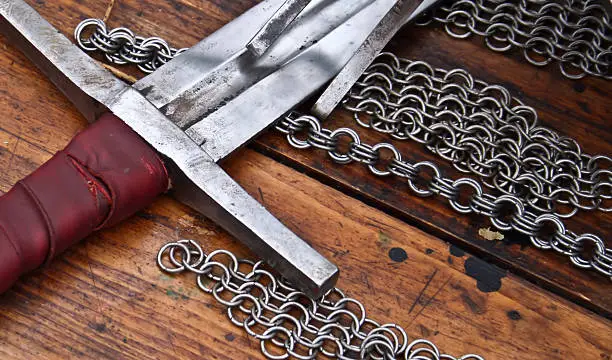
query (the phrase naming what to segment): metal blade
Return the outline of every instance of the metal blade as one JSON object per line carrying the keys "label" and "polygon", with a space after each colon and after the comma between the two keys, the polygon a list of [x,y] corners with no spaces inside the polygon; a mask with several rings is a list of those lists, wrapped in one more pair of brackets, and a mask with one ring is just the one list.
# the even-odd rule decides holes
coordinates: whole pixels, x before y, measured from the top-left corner
{"label": "metal blade", "polygon": [[[182,128],[187,128],[223,106],[249,88],[283,66],[292,59],[307,56],[314,51],[329,51],[334,48],[345,53],[351,53],[350,45],[356,48],[365,38],[369,32],[367,28],[349,27],[345,24],[366,8],[375,8],[395,0],[376,0],[372,6],[372,0],[313,0],[269,48],[265,55],[259,57],[247,50],[248,43],[255,32],[248,34],[249,28],[241,25],[256,22],[256,16],[261,16],[267,13],[253,9],[233,21],[174,60],[158,69],[165,72],[171,67],[182,74],[180,80],[172,76],[152,78],[156,72],[134,85],[166,115]],[[333,66],[329,67],[328,80],[336,73],[335,67],[342,66],[343,62],[335,58],[326,59],[312,63],[304,63],[305,67],[316,66],[328,66],[325,62],[331,62]],[[164,96],[167,102],[157,102],[155,96],[151,96],[150,91],[163,92],[171,96]],[[206,59],[212,56],[217,60],[217,54],[223,54],[227,57],[223,61],[194,61],[200,57]],[[243,44],[232,38],[232,45],[225,45],[224,37],[230,38],[239,32]],[[325,46],[319,43],[325,38],[333,34],[335,39],[333,46],[329,40]],[[188,73],[189,88],[175,83],[183,82],[183,76]],[[180,60],[185,57],[190,57],[193,61]],[[343,27],[343,31],[338,31],[338,27]],[[292,91],[302,91],[299,87]],[[175,92],[171,89],[183,89]],[[264,2],[260,6],[268,4]]]}
{"label": "metal blade", "polygon": [[[397,0],[345,0],[341,1],[311,3],[291,26],[271,47],[262,58],[249,59],[242,56],[250,53],[241,48],[241,54],[224,63],[204,76],[197,85],[161,108],[167,116],[183,126],[204,118],[187,129],[187,133],[198,143],[202,144],[204,150],[218,162],[253,138],[277,119],[310,96],[336,75],[384,16],[393,6]],[[303,39],[315,39],[316,41],[307,41]]]}
{"label": "metal blade", "polygon": [[244,91],[236,97],[186,130],[187,134],[217,161],[224,159],[237,148],[245,144],[280,117],[308,98],[329,81],[345,65],[359,45],[367,36],[390,7],[393,6],[394,0],[381,0],[370,4],[319,41],[313,46],[276,71]]}
{"label": "metal blade", "polygon": [[93,117],[95,112],[86,106],[94,103],[96,111],[108,109],[118,116],[162,155],[167,159],[166,164],[171,172],[177,198],[186,203],[218,223],[249,247],[301,290],[316,298],[334,286],[338,276],[338,269],[283,225],[250,196],[230,177],[188,136],[136,90],[122,83],[74,45],[22,0],[0,0],[0,29],[12,39],[55,83],[87,115]]}
{"label": "metal blade", "polygon": [[264,25],[251,40],[246,46],[251,52],[257,56],[261,56],[283,32],[286,28],[312,0],[286,0],[285,2],[277,11]]}
{"label": "metal blade", "polygon": [[158,108],[162,108],[188,90],[195,87],[204,76],[244,49],[253,36],[277,10],[284,0],[265,0],[248,10],[171,61],[135,83],[133,87],[141,92],[152,103]]}

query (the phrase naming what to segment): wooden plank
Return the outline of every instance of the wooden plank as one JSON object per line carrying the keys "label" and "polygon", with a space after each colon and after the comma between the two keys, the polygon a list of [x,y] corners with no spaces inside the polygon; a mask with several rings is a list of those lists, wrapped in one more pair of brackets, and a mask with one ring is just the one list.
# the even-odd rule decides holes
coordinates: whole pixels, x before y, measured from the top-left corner
{"label": "wooden plank", "polygon": [[[445,243],[252,151],[245,151],[226,164],[226,169],[254,196],[291,228],[340,265],[343,274],[340,286],[364,302],[373,318],[405,324],[411,337],[427,337],[455,353],[478,352],[489,358],[573,358],[579,355],[600,356],[612,351],[604,336],[610,329],[610,323],[467,254],[451,251]],[[222,309],[208,296],[195,290],[193,279],[188,277],[169,277],[160,273],[154,264],[155,252],[163,243],[185,237],[197,239],[209,250],[221,247],[249,256],[245,249],[208,221],[165,196],[148,209],[118,227],[98,234],[72,249],[46,269],[26,278],[0,300],[2,347],[9,357],[88,358],[131,358],[135,357],[194,358],[201,356],[224,359],[257,357],[257,346],[224,319]],[[36,165],[39,159],[30,151],[13,154],[24,159],[17,163]],[[397,263],[389,258],[392,249],[405,251],[407,259]],[[67,112],[61,102],[48,110],[53,114]],[[18,177],[10,177],[4,182],[15,182]],[[75,120],[75,125],[84,125],[83,121]]]}
{"label": "wooden plank", "polygon": [[[406,184],[394,179],[373,177],[361,165],[339,166],[321,152],[293,150],[279,134],[271,132],[259,138],[257,143],[260,149],[272,156],[332,184],[342,187],[347,192],[355,195],[408,221],[492,260],[499,264],[606,316],[612,316],[612,285],[608,279],[593,272],[586,272],[571,265],[569,259],[551,252],[544,252],[531,246],[528,237],[517,233],[505,233],[505,241],[491,241],[479,235],[479,230],[491,227],[490,222],[483,217],[459,215],[441,200],[423,199],[411,194]],[[390,46],[391,50],[406,58],[424,60],[437,67],[451,69],[459,67],[464,68],[478,78],[493,84],[500,84],[509,88],[513,94],[537,110],[542,124],[576,139],[586,154],[610,154],[612,147],[612,128],[608,125],[610,110],[610,81],[588,78],[575,82],[563,78],[555,68],[542,70],[525,64],[521,57],[492,54],[477,42],[453,40],[440,30],[412,28],[402,32]],[[599,234],[611,247],[612,214],[599,212],[580,212],[566,223],[573,231]],[[403,156],[412,161],[428,160],[440,165],[443,173],[455,178],[466,176],[459,173],[447,163],[414,142],[394,142],[400,149]],[[359,127],[348,112],[339,109],[324,123],[327,128],[350,127],[356,129],[365,143],[389,142],[390,138]]]}
{"label": "wooden plank", "polygon": [[[407,192],[407,187],[398,181],[375,179],[358,166],[340,167],[332,163],[321,153],[295,151],[276,133],[262,136],[257,143],[258,149],[343,190],[422,228],[491,260],[505,268],[606,316],[612,316],[612,284],[597,274],[576,269],[563,257],[532,248],[527,238],[518,234],[505,234],[507,241],[489,241],[478,235],[481,229],[491,227],[485,218],[458,216],[446,205],[439,201],[417,198]],[[459,41],[451,39],[440,30],[410,28],[402,32],[394,41],[390,48],[402,56],[428,61],[434,65],[447,68],[464,67],[476,77],[492,83],[499,83],[510,88],[515,95],[536,108],[545,125],[576,138],[587,153],[609,154],[612,147],[612,135],[606,123],[610,111],[608,101],[609,86],[607,81],[589,78],[575,82],[562,78],[556,69],[549,68],[542,70],[525,64],[519,56],[496,55],[485,49],[479,41]],[[160,35],[177,47],[193,45],[200,37],[213,31],[258,1],[238,1],[228,5],[223,2],[194,2],[179,0],[167,2],[138,2],[128,0],[117,2],[108,23],[110,27],[126,26],[145,36]],[[61,2],[39,1],[31,3],[68,37],[79,20],[88,17],[102,17],[107,8],[104,2],[82,1],[75,5]],[[570,228],[583,232],[593,232],[609,239],[611,215],[581,213],[569,222]],[[425,159],[438,163],[447,175],[458,175],[452,168],[414,143],[398,144],[406,158],[418,161]],[[346,114],[339,111],[326,124],[331,127],[347,126],[356,127]],[[371,143],[389,140],[384,137],[359,128],[363,139]],[[137,70],[127,68],[133,75],[142,76]],[[33,139],[37,143],[46,141],[43,133],[39,140]],[[29,106],[34,106],[36,100],[30,99]]]}
{"label": "wooden plank", "polygon": [[[363,302],[372,318],[405,326],[411,338],[427,337],[452,354],[477,352],[489,359],[526,359],[609,358],[612,350],[607,337],[612,327],[610,322],[471,255],[382,212],[251,150],[245,150],[224,165],[228,172],[289,227],[339,264],[342,274],[339,286]],[[209,221],[164,195],[147,209],[117,227],[97,234],[71,249],[45,269],[26,277],[0,299],[0,352],[4,358],[93,358],[97,359],[136,358],[195,358],[224,359],[261,358],[257,343],[227,321],[223,309],[207,295],[197,291],[192,276],[165,276],[155,266],[155,254],[162,244],[182,238],[192,238],[203,244],[207,250],[226,247],[242,256],[251,256],[242,246]],[[0,165],[5,171],[0,173],[1,190],[5,191],[22,176],[30,172],[66,143],[76,130],[86,125],[70,104],[13,47],[7,47],[0,65],[4,72],[0,88],[4,116],[0,120]]]}
{"label": "wooden plank", "polygon": [[[246,189],[293,230],[339,264],[342,272],[341,287],[365,303],[371,317],[383,322],[392,321],[405,326],[410,336],[429,338],[453,354],[477,352],[489,359],[527,359],[610,358],[612,351],[607,336],[612,328],[610,322],[493,266],[420,230],[259,154],[247,150],[236,156],[224,166]],[[186,237],[198,240],[209,250],[224,247],[248,257],[246,250],[214,225],[168,197],[162,197],[153,206],[117,227],[98,234],[72,249],[46,269],[24,279],[10,292],[0,297],[0,353],[3,358],[198,358],[225,359],[260,358],[257,342],[244,336],[242,330],[229,325],[222,308],[209,297],[195,290],[193,279],[189,277],[167,277],[157,270],[154,259],[157,250],[163,243]],[[70,104],[13,48],[6,46],[6,56],[0,59],[0,105],[4,115],[0,120],[0,189],[4,191],[63,146],[76,131],[86,125]],[[408,259],[395,263],[389,255],[404,250]],[[371,179],[354,177],[366,184]]]}
{"label": "wooden plank", "polygon": [[[297,151],[289,147],[279,135],[273,132],[258,139],[258,148],[273,157],[310,174],[405,220],[489,259],[499,265],[593,310],[608,317],[612,316],[612,284],[600,275],[574,268],[567,259],[551,252],[543,252],[531,247],[527,237],[516,233],[504,234],[506,241],[490,241],[479,235],[480,230],[491,226],[487,219],[475,216],[457,216],[450,207],[440,201],[417,198],[409,193],[406,185],[398,181],[386,179],[375,179],[358,166],[339,167],[320,153]],[[464,41],[454,40],[437,28],[408,28],[393,40],[390,49],[402,56],[426,61],[437,67],[449,68],[463,67],[476,77],[491,83],[504,85],[528,105],[535,107],[544,125],[575,138],[587,153],[610,154],[612,149],[612,132],[607,124],[610,112],[609,100],[610,82],[590,77],[575,82],[563,78],[553,64],[541,69],[526,64],[519,54],[507,56],[486,50],[479,39]],[[108,23],[110,27],[126,26],[145,36],[161,36],[177,47],[190,46],[257,2],[244,0],[226,4],[220,1],[195,2],[179,0],[164,2],[139,2],[129,0],[118,1]],[[33,4],[56,26],[69,36],[78,20],[87,17],[101,17],[107,7],[104,2],[83,1],[73,7],[59,2],[39,1]],[[568,222],[569,228],[579,232],[593,232],[608,240],[611,230],[612,214],[582,212]],[[453,168],[414,143],[397,143],[405,158],[416,161],[430,160],[440,165],[444,173],[455,177],[459,175]],[[332,128],[343,126],[357,127],[347,114],[338,110],[326,124]],[[363,129],[358,129],[362,139],[371,143],[389,140],[385,137]],[[129,67],[128,72],[137,76],[143,75]]]}

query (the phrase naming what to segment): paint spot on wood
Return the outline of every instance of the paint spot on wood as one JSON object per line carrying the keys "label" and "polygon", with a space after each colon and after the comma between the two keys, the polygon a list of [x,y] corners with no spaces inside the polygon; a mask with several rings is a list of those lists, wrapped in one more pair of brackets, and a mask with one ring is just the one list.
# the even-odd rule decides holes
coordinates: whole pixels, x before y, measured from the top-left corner
{"label": "paint spot on wood", "polygon": [[395,247],[397,248],[394,248],[390,249],[389,254],[388,254],[392,261],[400,263],[405,261],[409,258],[405,250]]}
{"label": "paint spot on wood", "polygon": [[507,314],[508,318],[514,321],[518,321],[518,320],[522,319],[522,317],[520,313],[516,310],[510,310],[512,311],[508,311]]}
{"label": "paint spot on wood", "polygon": [[388,235],[381,231],[379,231],[378,236],[378,240],[377,245],[382,248],[386,247],[391,241],[391,239]]}
{"label": "paint spot on wood", "polygon": [[454,245],[451,245],[449,249],[451,255],[452,255],[456,257],[463,257],[465,254],[465,252],[460,248]]}
{"label": "paint spot on wood", "polygon": [[425,251],[426,254],[429,255],[435,252],[433,249],[427,248]]}
{"label": "paint spot on wood", "polygon": [[478,258],[470,257],[465,262],[464,266],[466,274],[477,280],[477,288],[485,293],[498,291],[502,285],[502,278],[506,276],[506,272],[505,271]]}
{"label": "paint spot on wood", "polygon": [[235,340],[235,336],[231,333],[229,333],[224,336],[226,340],[231,342]]}
{"label": "paint spot on wood", "polygon": [[453,258],[450,256],[447,257],[447,261],[449,264],[453,264]]}
{"label": "paint spot on wood", "polygon": [[169,298],[170,297],[175,300],[179,300],[178,299],[180,295],[181,294],[179,294],[171,288],[169,288],[166,290],[166,294]]}
{"label": "paint spot on wood", "polygon": [[492,231],[488,226],[487,228],[483,228],[479,229],[478,234],[485,239],[490,241],[503,240],[505,236],[501,233],[496,231]]}

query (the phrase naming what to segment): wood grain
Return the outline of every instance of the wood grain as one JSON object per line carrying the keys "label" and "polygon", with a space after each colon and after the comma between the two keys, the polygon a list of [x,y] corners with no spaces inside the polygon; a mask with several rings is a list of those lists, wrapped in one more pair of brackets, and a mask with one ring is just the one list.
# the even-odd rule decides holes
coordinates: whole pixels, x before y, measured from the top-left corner
{"label": "wood grain", "polygon": [[[490,246],[477,238],[473,230],[484,225],[477,219],[455,217],[438,203],[420,200],[391,189],[399,184],[379,183],[354,166],[339,170],[314,153],[295,153],[286,148],[278,135],[268,134],[258,144],[275,158],[248,149],[235,155],[223,166],[243,187],[300,236],[339,265],[342,273],[339,286],[364,303],[371,317],[382,322],[396,322],[405,327],[411,338],[426,337],[454,355],[476,352],[490,359],[610,359],[612,322],[463,250],[491,253],[489,260],[520,273],[539,273],[552,278],[541,280],[557,292],[582,293],[594,307],[609,309],[609,284],[571,270],[566,264],[528,249],[519,251],[520,244]],[[98,233],[65,253],[48,267],[22,279],[15,288],[0,297],[0,357],[5,358],[92,358],[101,359],[162,358],[261,359],[257,342],[229,323],[221,306],[195,288],[194,279],[188,276],[167,277],[155,267],[155,254],[163,243],[189,237],[202,243],[206,249],[227,248],[243,256],[251,256],[245,248],[207,220],[165,195],[149,208],[114,229]],[[0,190],[5,191],[64,146],[86,123],[67,100],[15,49],[0,38],[4,56],[0,60],[0,168]],[[186,47],[251,5],[251,1],[141,2],[119,0],[111,18],[111,26],[127,25],[147,35],[159,34]],[[55,25],[68,34],[81,17],[104,15],[105,5],[101,2],[39,1],[33,4]],[[414,224],[463,246],[453,246],[407,223]],[[340,191],[307,176],[313,174],[339,187]],[[605,151],[596,144],[603,140],[593,139],[591,151]],[[278,162],[278,158],[309,174],[304,174]],[[334,116],[335,125],[347,120],[342,116]],[[430,156],[412,147],[414,156]],[[405,252],[406,259],[398,261],[397,252]],[[552,269],[569,269],[558,274]]]}
{"label": "wood grain", "polygon": [[[269,132],[257,140],[256,145],[258,150],[343,191],[461,247],[467,249],[533,282],[607,317],[612,317],[612,285],[609,280],[593,272],[584,271],[572,266],[569,260],[552,252],[543,252],[532,247],[527,236],[515,233],[505,233],[505,241],[491,241],[479,236],[479,231],[492,225],[484,217],[459,215],[441,200],[417,198],[410,193],[406,184],[396,180],[375,179],[358,165],[341,167],[331,162],[323,153],[296,151],[277,133]],[[608,125],[611,111],[609,99],[610,89],[609,81],[589,77],[578,81],[564,79],[552,64],[545,68],[536,68],[525,63],[520,54],[504,55],[486,50],[479,39],[460,41],[451,39],[439,28],[411,28],[401,31],[388,48],[403,57],[428,61],[432,65],[448,69],[459,67],[468,70],[476,77],[493,84],[500,84],[510,89],[512,94],[536,109],[544,125],[575,138],[587,153],[612,154],[612,128]],[[108,23],[110,28],[126,26],[145,36],[161,36],[177,47],[190,46],[257,2],[244,0],[229,3],[222,1],[194,1],[176,0],[164,2],[147,2],[125,0],[117,2]],[[62,1],[37,1],[34,6],[69,37],[79,20],[88,17],[103,17],[107,3],[81,0],[78,4],[65,5]],[[609,240],[612,229],[612,214],[582,212],[566,223],[572,231],[595,233]],[[455,177],[460,175],[447,163],[434,156],[422,147],[412,142],[396,143],[402,151],[404,158],[415,161],[430,160],[439,165],[445,174]],[[346,112],[337,111],[325,125],[331,128],[343,126],[358,127]],[[390,139],[363,129],[358,129],[363,140],[373,143]],[[128,67],[125,71],[136,76],[143,76],[136,69]]]}
{"label": "wood grain", "polygon": [[[295,150],[277,133],[271,132],[257,139],[258,149],[329,184],[343,188],[345,192],[358,196],[371,204],[458,245],[490,259],[500,265],[598,312],[608,317],[612,316],[612,285],[608,279],[592,272],[586,272],[571,265],[569,259],[551,252],[544,252],[531,246],[527,236],[515,232],[505,233],[505,241],[489,241],[478,234],[480,229],[491,227],[491,223],[484,217],[458,215],[444,200],[432,198],[419,198],[413,195],[406,184],[397,179],[381,178],[375,179],[362,165],[339,166],[331,161],[323,152]],[[536,109],[543,124],[576,139],[586,154],[610,154],[612,149],[612,128],[609,124],[612,110],[610,103],[610,81],[589,78],[574,82],[564,79],[553,66],[543,69],[528,66],[520,56],[511,57],[496,54],[484,49],[479,41],[460,41],[452,39],[439,29],[412,28],[402,31],[388,49],[406,58],[427,61],[434,66],[447,69],[464,68],[476,77],[492,84],[500,84],[510,89],[512,94]],[[583,211],[566,222],[568,228],[580,233],[584,232],[599,234],[611,248],[612,214],[608,213]],[[443,173],[455,178],[466,176],[453,169],[449,163],[430,153],[418,143],[392,140],[400,150],[404,158],[414,162],[428,160],[440,166]],[[348,112],[339,109],[324,123],[327,128],[349,127],[357,130],[365,143],[390,142],[391,138],[359,127]]]}

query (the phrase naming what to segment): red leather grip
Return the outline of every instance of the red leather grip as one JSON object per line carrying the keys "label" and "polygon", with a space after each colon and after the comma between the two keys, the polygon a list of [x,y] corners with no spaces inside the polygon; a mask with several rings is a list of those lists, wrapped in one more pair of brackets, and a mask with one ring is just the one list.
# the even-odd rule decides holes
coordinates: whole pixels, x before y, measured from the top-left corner
{"label": "red leather grip", "polygon": [[19,182],[7,193],[0,198],[0,294],[7,289],[24,273],[39,267],[76,242],[98,229],[114,225],[151,203],[155,197],[167,190],[169,181],[167,172],[162,161],[154,150],[128,126],[113,114],[105,114],[99,120],[77,135],[64,150],[60,151],[33,173]]}

